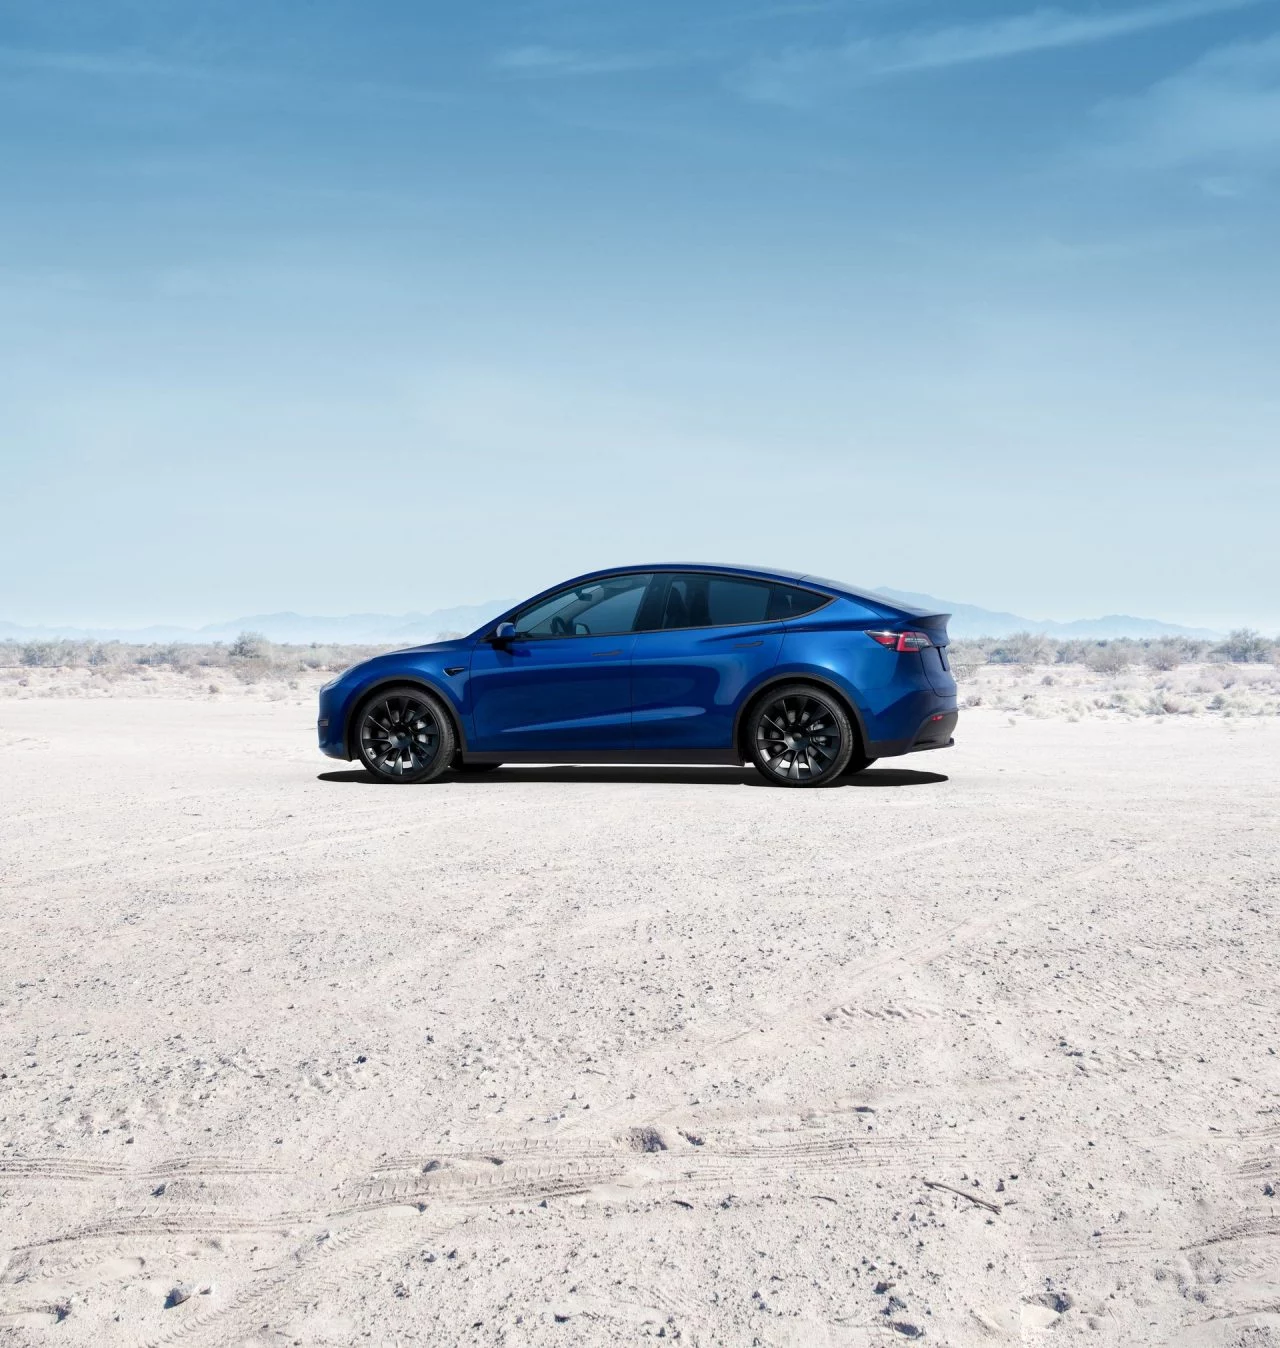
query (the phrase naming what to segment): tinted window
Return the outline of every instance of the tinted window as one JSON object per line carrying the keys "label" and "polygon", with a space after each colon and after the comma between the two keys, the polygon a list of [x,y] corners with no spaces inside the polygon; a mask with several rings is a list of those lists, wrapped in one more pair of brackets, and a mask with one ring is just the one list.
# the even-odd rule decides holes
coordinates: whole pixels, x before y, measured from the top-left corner
{"label": "tinted window", "polygon": [[631,574],[588,583],[561,591],[516,615],[513,621],[519,635],[529,637],[615,635],[632,631],[638,610],[651,576]]}
{"label": "tinted window", "polygon": [[783,585],[772,585],[769,616],[772,621],[798,617],[811,612],[830,602],[830,596],[820,594],[801,588]]}
{"label": "tinted window", "polygon": [[674,574],[667,589],[660,626],[670,629],[711,626],[731,626],[769,621],[780,621],[812,611],[827,601],[827,597],[792,586],[710,574]]}

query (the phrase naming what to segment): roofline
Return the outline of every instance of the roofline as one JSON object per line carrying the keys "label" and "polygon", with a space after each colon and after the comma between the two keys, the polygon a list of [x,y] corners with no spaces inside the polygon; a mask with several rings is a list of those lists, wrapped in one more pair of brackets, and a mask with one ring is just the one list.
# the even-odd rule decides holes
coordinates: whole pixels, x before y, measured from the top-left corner
{"label": "roofline", "polygon": [[793,570],[757,567],[731,563],[682,561],[674,562],[624,564],[600,568],[564,579],[525,598],[468,635],[478,635],[533,603],[560,590],[610,576],[631,573],[658,573],[696,571],[736,575],[752,579],[799,585],[831,596],[851,598],[861,603],[871,605],[888,615],[903,616],[908,611],[897,602],[869,591]]}

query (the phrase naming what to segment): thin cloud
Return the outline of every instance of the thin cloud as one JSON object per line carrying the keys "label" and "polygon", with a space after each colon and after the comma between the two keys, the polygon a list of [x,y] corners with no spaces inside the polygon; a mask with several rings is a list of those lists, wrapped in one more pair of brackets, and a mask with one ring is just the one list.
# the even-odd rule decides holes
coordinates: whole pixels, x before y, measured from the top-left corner
{"label": "thin cloud", "polygon": [[921,29],[875,37],[854,38],[836,47],[792,49],[776,57],[759,60],[738,75],[734,83],[743,94],[759,101],[793,105],[808,104],[821,94],[843,86],[914,73],[1003,60],[1037,52],[1092,45],[1260,3],[1268,0],[1177,0],[1110,13],[1079,14],[1056,8],[1043,8],[987,22]]}
{"label": "thin cloud", "polygon": [[1233,44],[1215,49],[1184,70],[1153,85],[1139,97],[1108,102],[1097,109],[1096,122],[1101,134],[1091,154],[1105,162],[1130,170],[1192,169],[1205,175],[1200,186],[1209,195],[1223,197],[1246,196],[1250,177],[1280,169],[1280,32],[1258,41]]}
{"label": "thin cloud", "polygon": [[37,72],[109,78],[125,78],[154,77],[167,79],[212,80],[224,78],[222,72],[206,67],[162,61],[127,52],[100,54],[66,51],[26,49],[3,46],[0,50],[0,67]]}
{"label": "thin cloud", "polygon": [[505,74],[530,78],[570,76],[592,76],[648,70],[683,63],[684,58],[678,58],[668,53],[590,53],[539,45],[530,45],[505,50],[494,56],[493,65]]}
{"label": "thin cloud", "polygon": [[92,53],[0,46],[0,68],[35,74],[97,80],[152,80],[205,85],[250,91],[256,89],[279,89],[328,97],[340,96],[433,104],[451,101],[449,95],[432,89],[362,80],[332,81],[292,71],[241,69],[169,61],[131,52]]}

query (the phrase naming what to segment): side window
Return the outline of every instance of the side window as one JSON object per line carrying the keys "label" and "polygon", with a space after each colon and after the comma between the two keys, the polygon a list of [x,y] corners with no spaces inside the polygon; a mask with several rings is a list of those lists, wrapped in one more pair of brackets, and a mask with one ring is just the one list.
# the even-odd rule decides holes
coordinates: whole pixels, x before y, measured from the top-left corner
{"label": "side window", "polygon": [[706,574],[692,573],[672,575],[667,593],[661,624],[664,629],[735,625],[764,621],[768,607],[770,587],[767,583]]}
{"label": "side window", "polygon": [[773,621],[781,621],[806,615],[829,602],[831,597],[796,587],[778,584],[769,586],[770,594],[767,618]]}
{"label": "side window", "polygon": [[660,626],[665,629],[717,626],[734,626],[793,618],[816,609],[827,601],[826,597],[795,587],[747,579],[709,574],[690,573],[673,575],[667,591]]}
{"label": "side window", "polygon": [[621,634],[631,632],[642,600],[651,577],[647,574],[629,574],[583,584],[560,592],[517,614],[514,620],[518,636],[532,638]]}

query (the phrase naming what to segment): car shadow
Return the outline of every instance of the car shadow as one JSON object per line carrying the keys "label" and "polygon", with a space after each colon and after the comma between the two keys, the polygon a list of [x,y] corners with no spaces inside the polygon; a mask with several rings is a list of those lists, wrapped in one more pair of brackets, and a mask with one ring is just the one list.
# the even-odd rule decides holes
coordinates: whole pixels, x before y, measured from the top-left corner
{"label": "car shadow", "polygon": [[[427,785],[458,785],[479,790],[509,784],[544,783],[659,784],[764,787],[771,786],[753,768],[665,765],[545,765],[534,767],[512,766],[476,774],[447,772]],[[833,787],[822,789],[861,788],[898,788],[945,783],[950,778],[940,773],[904,768],[870,768],[859,773],[844,777]],[[400,785],[381,781],[363,768],[319,773],[317,780],[328,783],[391,786]]]}

